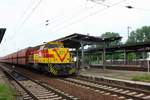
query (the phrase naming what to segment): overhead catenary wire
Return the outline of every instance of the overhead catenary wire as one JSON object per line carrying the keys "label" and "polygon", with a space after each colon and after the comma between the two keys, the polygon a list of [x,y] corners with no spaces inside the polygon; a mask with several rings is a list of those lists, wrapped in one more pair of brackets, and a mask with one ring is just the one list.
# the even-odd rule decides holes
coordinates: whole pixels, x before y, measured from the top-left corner
{"label": "overhead catenary wire", "polygon": [[17,30],[13,35],[14,36],[13,39],[15,37],[17,33],[18,33],[25,23],[32,15],[38,7],[42,1],[43,0],[39,0],[37,4],[33,7],[31,11],[25,18],[22,22]]}
{"label": "overhead catenary wire", "polygon": [[[84,18],[79,19],[80,22],[80,20],[83,21],[81,20],[90,16],[92,16],[99,12],[103,11],[103,9],[101,10],[99,10],[93,13],[88,15],[89,16],[82,17]],[[38,4],[37,2],[37,6],[36,5],[32,11],[33,13],[34,11],[38,5],[40,4],[41,0],[40,0]],[[21,26],[19,27],[21,27],[30,16],[31,14],[25,18],[27,19],[25,20],[24,20]],[[68,25],[70,25],[78,22],[73,22]],[[104,5],[108,8],[109,8],[109,5]],[[121,2],[116,2],[119,3]],[[56,21],[52,22],[53,23]],[[92,0],[94,1],[96,0]],[[122,0],[124,1],[126,0]],[[114,5],[116,5],[115,3]],[[51,24],[50,22],[49,24]],[[67,26],[66,24],[65,26]],[[112,6],[112,5],[111,4],[111,6]],[[104,10],[105,10],[105,9],[104,8]],[[63,27],[64,27],[64,26],[63,25]]]}
{"label": "overhead catenary wire", "polygon": [[125,6],[122,7],[125,7],[129,9],[132,9],[144,11],[149,11],[150,13],[150,9],[148,9],[140,8],[129,5]]}
{"label": "overhead catenary wire", "polygon": [[20,17],[18,21],[14,27],[14,28],[16,32],[17,26],[19,23],[20,21],[21,23],[21,19],[22,21],[24,17],[25,18],[28,12],[34,4],[35,3],[35,0],[34,1],[32,0],[31,0],[29,4],[28,6],[27,4],[27,6]]}
{"label": "overhead catenary wire", "polygon": [[33,6],[33,9],[31,11],[23,21],[18,30],[18,31],[22,28],[25,23],[32,15],[41,3],[42,1],[43,0],[39,0],[37,4],[36,4],[34,8]]}
{"label": "overhead catenary wire", "polygon": [[[110,7],[113,7],[113,6],[118,6],[118,7],[125,7],[129,9],[133,9],[133,8],[138,10],[143,10],[143,11],[150,11],[150,10],[147,9],[137,8],[129,5],[129,6],[120,6],[119,4],[121,4],[123,2],[127,1],[127,0],[122,0],[113,4],[109,4],[108,2],[107,4],[104,3],[105,2],[105,0],[87,0],[87,1],[92,1],[93,2],[104,6],[107,7],[106,9]],[[79,20],[75,22],[73,22],[67,25],[65,25],[62,27],[63,28],[69,25],[71,25],[75,23],[82,21],[82,19],[84,20],[84,19],[86,19],[86,17],[89,17],[95,15],[97,12],[102,12],[103,10],[102,11],[100,10],[100,11],[97,11],[93,13],[88,15],[88,16],[85,16],[85,17],[81,18],[81,20]],[[102,2],[98,2],[98,1],[102,1]],[[57,26],[58,27],[61,25]],[[94,13],[96,13],[94,14]],[[105,10],[105,9],[104,9]],[[59,28],[60,29],[60,28]]]}
{"label": "overhead catenary wire", "polygon": [[[91,8],[86,9],[88,8],[84,9],[86,8],[82,8],[78,9],[79,7],[76,7],[73,9],[77,8],[77,10],[78,8],[77,12],[74,13],[69,16],[70,19],[64,19],[66,18],[65,14],[66,15],[65,13],[60,13],[62,14],[56,15],[56,16],[52,18],[48,18],[44,21],[36,25],[37,26],[41,25],[41,26],[45,25],[46,26],[54,24],[58,22],[59,22],[58,25],[60,22],[60,20],[62,24],[63,23],[67,21],[67,20],[71,20],[72,19],[76,16],[78,15],[79,17],[80,14],[84,14],[82,13],[89,11],[87,10],[91,10]],[[35,28],[37,28],[36,26]],[[93,9],[93,8],[92,7],[92,9]],[[60,19],[61,18],[63,19]]]}
{"label": "overhead catenary wire", "polygon": [[[71,20],[76,17],[82,14],[87,12],[92,9],[94,9],[94,7],[90,8],[88,8],[80,9],[76,12],[69,16],[69,19],[66,19],[62,20],[61,18],[60,22],[59,19],[58,21],[55,17],[54,20],[49,20],[48,26],[49,25],[56,23],[59,21],[59,23],[60,23],[61,20],[61,24],[62,23],[66,23],[66,21]],[[63,19],[64,17],[65,18],[66,17],[61,15]],[[79,7],[74,8],[77,9]],[[56,28],[58,26],[57,24]]]}
{"label": "overhead catenary wire", "polygon": [[[107,8],[102,9],[100,9],[92,13],[91,13],[88,15],[78,19],[78,20],[72,22],[66,25],[58,25],[55,27],[63,26],[59,28],[54,31],[51,32],[54,32],[58,30],[62,30],[61,29],[74,24],[78,22],[80,22],[91,16],[97,15],[96,14],[104,11],[108,8],[111,7],[112,7],[121,3],[125,1],[126,0],[122,0],[118,2],[108,6],[104,6]],[[47,28],[48,26],[49,25],[50,25],[56,22],[54,21],[52,21],[49,23],[48,22]],[[74,19],[72,17],[75,15],[77,15],[75,14],[77,13],[73,14],[71,18]],[[69,20],[71,19],[66,19]],[[49,22],[49,21],[51,20],[47,21]],[[64,20],[63,22],[65,22]],[[80,11],[80,13],[81,13],[81,12]],[[79,14],[78,13],[78,15],[79,15]]]}
{"label": "overhead catenary wire", "polygon": [[[45,21],[45,23],[43,22],[36,25],[34,29],[33,27],[25,30],[32,30],[37,29],[37,27],[38,25],[41,29],[43,26],[47,26],[48,29],[49,26],[56,27],[61,26],[61,23],[66,23],[66,21],[68,21],[69,19],[69,21],[73,19],[82,14],[89,12],[89,10],[91,10],[97,7],[95,7],[95,6],[91,8],[87,8],[83,7],[85,8],[80,8],[81,4],[80,6],[74,8],[79,10],[77,10],[77,11],[69,16],[68,17],[70,18],[64,19],[67,17],[65,15],[67,14],[63,13],[62,13],[52,18],[53,19],[47,18]],[[59,25],[54,25],[57,24]],[[60,19],[61,18],[63,19]]]}
{"label": "overhead catenary wire", "polygon": [[[72,20],[74,16],[78,14],[78,15],[83,13],[85,10],[83,8],[83,11],[75,13],[73,15],[72,14],[70,18],[72,18]],[[49,20],[49,23],[45,23],[47,24],[47,26],[57,22],[57,19],[56,22],[54,17],[54,20]],[[105,4],[105,7],[109,8],[108,7],[110,6]],[[88,16],[90,16],[94,15],[94,13],[93,13]],[[66,22],[66,20],[63,20],[63,22]],[[99,12],[100,11],[96,11],[95,13]],[[101,4],[104,6],[102,3]],[[94,1],[96,0],[92,0]],[[122,0],[124,1],[126,0]],[[104,0],[102,0],[102,1],[103,1]],[[86,8],[86,10],[87,10],[87,9]],[[101,12],[101,9],[100,10]],[[85,18],[86,18],[86,17],[85,16]],[[84,19],[84,18],[83,17],[83,19]],[[67,18],[67,20],[68,20],[68,19]],[[69,18],[69,20],[70,20],[70,19]],[[37,25],[36,24],[36,26],[37,26]],[[58,28],[58,25],[57,26]],[[59,24],[59,26],[60,26],[60,25]]]}
{"label": "overhead catenary wire", "polygon": [[[66,21],[68,21],[68,20],[70,21],[72,19],[78,16],[77,15],[79,16],[80,14],[83,14],[85,11],[88,12],[88,10],[90,9],[90,10],[93,9],[93,7],[92,8],[89,8],[88,9],[86,8],[86,9],[82,9],[74,13],[71,16],[69,16],[70,19],[61,20],[61,23],[66,23]],[[49,22],[45,23],[46,26],[49,27],[49,25],[51,25],[57,23],[59,19],[57,19],[58,17],[54,18],[52,20],[51,19],[48,19],[49,20]],[[101,2],[101,5],[105,7],[109,7],[110,5],[105,4],[103,5]],[[57,27],[61,26],[61,24],[58,25],[57,26],[55,25]],[[93,1],[96,1],[96,0],[93,0]],[[105,1],[105,0],[102,0],[102,1]],[[77,9],[78,7],[76,7]],[[94,15],[94,12],[93,15]],[[64,18],[65,18],[65,15]],[[101,9],[100,9],[101,10]],[[99,11],[98,12],[99,12]],[[62,15],[61,16],[62,16]],[[63,17],[62,17],[63,18]],[[60,23],[60,22],[59,22]],[[37,25],[36,25],[37,26]]]}
{"label": "overhead catenary wire", "polygon": [[[10,42],[11,41],[13,41],[16,36],[17,32],[18,34],[20,30],[28,19],[29,19],[38,7],[42,1],[43,0],[39,0],[31,10],[27,16],[25,18],[17,29],[15,30],[18,30],[14,32],[12,36],[8,39],[7,40],[5,43],[5,44],[9,41],[11,44],[12,43],[14,42]],[[25,11],[27,12],[23,12],[24,15],[26,13],[30,10]],[[35,4],[33,3],[32,3],[31,6]],[[30,7],[30,6],[31,5],[27,6]],[[26,8],[29,9],[31,8]],[[23,16],[22,14],[21,16]],[[16,46],[16,43],[15,44]]]}
{"label": "overhead catenary wire", "polygon": [[34,1],[30,1],[29,5],[27,5],[27,6],[21,15],[19,19],[14,26],[14,30],[12,36],[6,38],[8,39],[6,40],[5,38],[4,43],[7,44],[7,41],[8,40],[12,40],[12,39],[16,33],[17,27],[18,26],[20,21],[22,20],[29,10],[29,8],[30,10],[33,5],[35,1],[35,0]]}
{"label": "overhead catenary wire", "polygon": [[[4,36],[4,39],[1,45],[2,46],[4,47],[0,49],[2,49],[2,51],[6,51],[8,48],[9,47],[6,48],[8,41],[13,39],[15,32],[16,34],[17,26],[18,26],[20,22],[31,8],[33,5],[35,1],[36,0],[31,0],[23,12],[14,26],[14,28],[13,35],[9,36],[8,35],[6,39]],[[16,47],[16,43],[13,43],[13,46]],[[11,43],[12,43],[12,42],[11,41]]]}
{"label": "overhead catenary wire", "polygon": [[87,1],[91,1],[97,4],[103,5],[104,6],[109,7],[111,5],[105,4],[104,5],[105,0],[101,0],[101,2],[98,1],[100,0],[89,0]]}
{"label": "overhead catenary wire", "polygon": [[[79,15],[79,14],[83,14],[85,11],[88,11],[89,9],[91,9],[91,8],[88,8],[88,9],[87,8],[86,9],[84,8],[84,9],[79,9],[79,10],[77,10],[78,11],[72,14],[72,15],[70,16],[70,18],[74,17],[75,15],[77,15],[77,14]],[[45,23],[48,23],[48,24],[53,24],[53,23],[56,23],[56,21],[59,21],[55,19],[58,19],[57,15],[56,18],[53,19],[53,20],[50,20],[48,19],[48,21],[47,20],[45,20]],[[43,25],[45,25],[44,22],[41,23],[39,24],[38,25],[40,25],[40,27],[43,27]],[[30,30],[30,29],[27,29],[27,30]],[[64,16],[65,19],[65,16]],[[37,27],[36,27],[37,30]],[[41,25],[41,24],[43,24]],[[77,7],[78,8],[78,7]],[[92,8],[93,9],[93,8]],[[68,19],[67,20],[68,20]],[[56,21],[55,20],[56,20]],[[64,20],[63,21],[64,21]],[[50,23],[49,22],[50,22]],[[37,25],[36,26],[37,26]],[[33,29],[33,28],[32,28]],[[39,28],[38,28],[39,29]],[[26,42],[27,42],[27,41]],[[29,41],[28,42],[29,42]]]}
{"label": "overhead catenary wire", "polygon": [[92,13],[88,14],[88,15],[81,18],[66,25],[65,25],[60,28],[59,28],[52,32],[55,32],[59,30],[64,29],[64,28],[72,25],[83,21],[88,18],[95,15],[108,9],[122,3],[123,2],[125,2],[125,0],[122,0],[120,1],[108,6],[105,7],[107,8],[100,9]]}
{"label": "overhead catenary wire", "polygon": [[[102,9],[103,10],[99,10],[82,18],[78,20],[63,26],[62,27],[57,29],[54,31],[52,32],[56,32],[58,30],[64,29],[65,27],[70,26],[77,23],[82,21],[89,17],[94,15],[103,11],[105,11],[105,9]],[[128,5],[130,6],[122,6],[118,5],[121,4],[121,3],[126,1],[127,0],[122,0],[119,2],[115,3],[111,5],[106,5],[107,8],[106,9],[111,7],[116,6],[125,7],[129,9],[133,9],[133,8],[138,10],[149,11],[150,11],[149,9],[138,8]],[[94,1],[96,0],[92,0],[90,1]],[[103,3],[99,3],[97,4],[101,4]],[[95,1],[95,3],[96,3],[96,2]]]}
{"label": "overhead catenary wire", "polygon": [[[112,5],[105,4],[108,6],[105,6],[106,8],[99,10],[96,11],[82,18],[80,18],[77,20],[70,23],[66,25],[64,25],[61,27],[55,30],[58,31],[56,30],[61,30],[61,29],[66,27],[69,26],[70,26],[77,23],[82,21],[91,16],[93,16],[97,14],[98,13],[105,11],[105,9],[112,7]],[[22,26],[19,26],[22,28],[25,23],[31,16],[30,14],[29,18],[26,17],[27,19],[25,22],[24,21]],[[54,20],[53,23],[55,22]],[[126,0],[122,0],[124,1]],[[51,22],[50,24],[52,24]],[[15,36],[14,34],[13,36]],[[120,3],[119,2],[119,4],[120,4]],[[116,5],[117,5],[117,4],[116,3]],[[135,8],[135,7],[134,6],[134,8]],[[34,11],[33,10],[33,12],[34,12]],[[20,29],[20,28],[19,28],[19,29]]]}
{"label": "overhead catenary wire", "polygon": [[[119,2],[112,4],[108,4],[110,3],[105,4],[105,1],[107,0],[88,0],[86,1],[91,1],[98,4],[102,5],[108,8],[111,6],[112,6],[116,5],[114,6],[125,7],[130,9],[134,9],[133,8],[138,10],[149,11],[150,11],[149,9],[138,8],[128,5],[130,6],[120,6],[119,4],[123,1],[124,2],[128,0],[123,0]],[[102,2],[99,2],[100,1]],[[90,15],[89,14],[89,16],[90,16]],[[84,19],[84,18],[83,17],[83,19]],[[58,27],[58,26],[57,25],[57,27]]]}
{"label": "overhead catenary wire", "polygon": [[[129,9],[134,9],[144,11],[150,11],[150,9],[148,9],[137,7],[130,5],[122,6],[124,5],[116,5],[119,7],[125,7]],[[95,3],[102,5],[102,4],[108,6],[109,6],[109,4],[105,4],[105,1],[102,2],[103,1],[100,0],[87,0],[92,2]],[[102,1],[100,2],[98,1]],[[126,1],[127,1],[128,0],[126,0]]]}

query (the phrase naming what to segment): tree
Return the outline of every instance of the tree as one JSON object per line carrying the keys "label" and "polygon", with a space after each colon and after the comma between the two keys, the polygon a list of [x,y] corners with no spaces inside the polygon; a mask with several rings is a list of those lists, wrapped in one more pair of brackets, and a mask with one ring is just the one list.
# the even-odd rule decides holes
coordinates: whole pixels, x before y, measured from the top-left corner
{"label": "tree", "polygon": [[[141,42],[149,42],[150,40],[150,26],[144,26],[138,29],[136,29],[136,30],[131,32],[129,38],[128,36],[128,41],[127,39],[126,44],[131,44]],[[131,60],[137,58],[141,58],[142,57],[142,53],[136,53],[138,54],[133,53],[132,54],[128,56],[129,60]],[[145,55],[147,56],[147,52]]]}
{"label": "tree", "polygon": [[[85,58],[87,62],[91,61],[95,63],[102,63],[100,62],[96,62],[99,60],[97,59],[102,60],[101,56],[99,55],[88,55],[91,57],[88,57],[86,56]],[[108,38],[115,37],[119,37],[121,36],[117,33],[113,32],[106,32],[99,37],[104,38]],[[106,47],[118,45],[119,45],[123,44],[121,42],[121,40],[115,40],[117,41],[110,42],[109,45],[106,46],[105,44],[105,48]],[[94,45],[88,48],[88,49],[93,48],[103,48],[104,45],[102,44],[98,45]],[[114,54],[112,55],[114,55],[114,59],[120,59],[122,56],[122,54],[118,53]],[[107,59],[111,59],[111,55],[108,55],[107,53],[106,58]],[[90,60],[88,59],[90,58]]]}
{"label": "tree", "polygon": [[[106,32],[102,34],[101,37],[104,38],[118,37],[120,37],[119,33],[111,32]],[[111,42],[108,44],[104,46],[106,47],[110,47],[118,45],[121,45],[122,44],[121,40],[116,40]],[[122,54],[118,53],[116,53],[114,54],[113,52],[114,59],[118,59],[122,58]],[[111,59],[111,55],[110,54],[108,55],[107,53],[106,59]],[[97,48],[102,48],[103,45],[98,45]]]}
{"label": "tree", "polygon": [[150,26],[143,26],[142,28],[136,29],[136,30],[131,32],[129,38],[128,36],[128,41],[127,39],[126,44],[136,43],[141,42],[146,42],[150,41]]}
{"label": "tree", "polygon": [[[102,38],[106,38],[117,37],[121,37],[120,36],[118,33],[112,32],[107,32],[101,35]],[[121,40],[117,40],[112,42],[111,41],[110,46],[121,45],[121,43],[122,45]]]}

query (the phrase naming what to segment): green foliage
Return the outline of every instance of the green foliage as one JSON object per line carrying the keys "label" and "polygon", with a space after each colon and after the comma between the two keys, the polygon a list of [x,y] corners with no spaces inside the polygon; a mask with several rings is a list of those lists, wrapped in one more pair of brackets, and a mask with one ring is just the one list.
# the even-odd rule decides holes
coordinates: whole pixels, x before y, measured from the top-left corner
{"label": "green foliage", "polygon": [[131,79],[131,80],[136,81],[137,81],[150,82],[150,74],[143,74],[145,75],[133,76]]}
{"label": "green foliage", "polygon": [[143,27],[131,32],[129,37],[126,43],[127,44],[135,43],[140,42],[146,42],[150,41],[150,26],[143,26]]}
{"label": "green foliage", "polygon": [[[89,55],[89,57],[87,56],[85,56],[85,62],[88,64],[93,63],[91,64],[95,63],[93,64],[98,64],[103,63],[99,61],[102,60],[101,55]],[[121,36],[117,33],[113,32],[107,32],[103,34],[100,36],[103,38],[120,37]],[[118,45],[122,44],[121,41],[122,40],[118,40],[114,41],[104,46],[106,47]],[[103,48],[103,45],[92,45],[94,46],[90,46],[89,49],[92,48]],[[114,54],[114,58],[117,59],[121,58],[122,56],[122,54]],[[107,53],[106,58],[107,59],[111,59],[111,55],[108,55]]]}
{"label": "green foliage", "polygon": [[100,62],[101,56],[99,55],[85,55],[85,59],[84,59],[86,64],[99,64]]}
{"label": "green foliage", "polygon": [[[119,33],[111,32],[107,32],[103,34],[100,36],[103,38],[105,38],[118,37],[120,37]],[[111,46],[123,44],[121,42],[121,40],[117,40],[112,42],[111,41],[110,46]]]}
{"label": "green foliage", "polygon": [[0,84],[0,100],[13,100],[14,99],[13,95],[14,97],[14,93],[13,90],[10,89],[10,87],[4,84]]}
{"label": "green foliage", "polygon": [[133,61],[136,57],[136,54],[134,53],[129,53],[128,55],[128,59],[129,61]]}
{"label": "green foliage", "polygon": [[[111,32],[107,32],[103,34],[102,33],[101,37],[104,38],[116,37],[120,37],[119,33]],[[105,47],[110,47],[118,45],[121,45],[122,44],[121,40],[118,40],[114,41],[110,43],[108,43],[110,44]],[[122,58],[122,54],[118,53],[114,54],[113,55],[114,59],[118,59]],[[107,55],[106,58],[107,59],[111,59],[111,55]]]}
{"label": "green foliage", "polygon": [[[127,39],[126,44],[131,44],[141,42],[150,42],[150,26],[144,26],[138,29],[136,29],[136,30],[131,32],[129,38],[128,36],[128,41]],[[139,58],[142,57],[142,54],[138,54],[136,55],[138,56],[134,56],[137,54],[134,53],[130,54],[129,54],[128,58],[131,62],[131,60],[137,58],[135,57]],[[147,58],[147,54],[145,54],[146,56]]]}

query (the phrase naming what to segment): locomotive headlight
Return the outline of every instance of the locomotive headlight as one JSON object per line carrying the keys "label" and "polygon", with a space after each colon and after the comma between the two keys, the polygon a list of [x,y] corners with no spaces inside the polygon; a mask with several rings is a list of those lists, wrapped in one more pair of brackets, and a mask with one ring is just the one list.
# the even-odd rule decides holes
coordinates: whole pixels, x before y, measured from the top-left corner
{"label": "locomotive headlight", "polygon": [[77,61],[77,57],[73,57],[73,61],[77,62],[75,61]]}

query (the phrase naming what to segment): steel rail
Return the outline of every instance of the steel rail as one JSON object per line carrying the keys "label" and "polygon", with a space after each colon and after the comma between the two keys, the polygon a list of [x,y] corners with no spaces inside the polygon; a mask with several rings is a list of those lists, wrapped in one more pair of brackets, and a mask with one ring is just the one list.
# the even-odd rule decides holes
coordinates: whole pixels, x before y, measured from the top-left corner
{"label": "steel rail", "polygon": [[[103,91],[108,92],[112,94],[117,94],[119,96],[123,96],[129,99],[131,99],[131,98],[135,100],[148,100],[140,97],[137,97],[133,95],[125,94],[127,93],[116,92],[105,88],[99,87],[92,85],[90,85],[78,82],[71,80],[65,79],[61,79],[64,81],[70,82],[73,83],[84,86],[89,87],[93,89]],[[107,84],[105,84],[105,86],[115,88],[117,88],[117,90],[124,89],[121,87],[122,88],[115,87],[111,85],[107,86]],[[100,84],[96,83],[99,85],[103,85],[99,83]],[[127,88],[125,91],[128,90]],[[134,90],[130,91],[133,92],[133,91]],[[136,92],[135,90],[134,92]],[[83,81],[83,80],[82,79],[82,81]],[[91,83],[92,83],[92,82],[91,81]]]}

